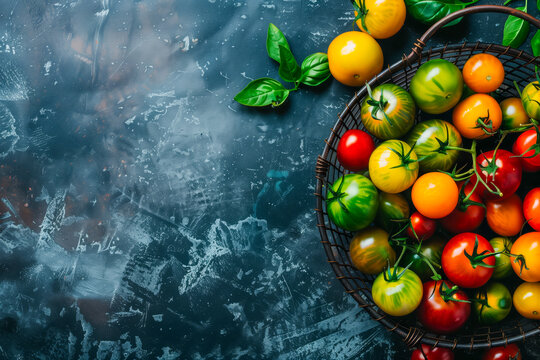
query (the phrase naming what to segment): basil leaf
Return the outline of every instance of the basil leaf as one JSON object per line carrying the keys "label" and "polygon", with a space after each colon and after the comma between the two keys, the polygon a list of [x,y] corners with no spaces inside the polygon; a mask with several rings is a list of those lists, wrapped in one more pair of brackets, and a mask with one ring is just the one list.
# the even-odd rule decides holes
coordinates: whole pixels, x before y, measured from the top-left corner
{"label": "basil leaf", "polygon": [[[517,48],[524,43],[528,36],[530,28],[530,26],[528,22],[520,18],[513,16],[509,16],[506,21],[504,26],[504,30],[502,44],[504,46],[510,46],[514,48]],[[515,9],[527,12],[526,7],[519,7]]]}
{"label": "basil leaf", "polygon": [[284,80],[288,82],[295,82],[300,79],[301,74],[301,70],[292,53],[289,48],[279,45],[280,59],[279,76]]}
{"label": "basil leaf", "polygon": [[[463,2],[459,0],[405,0],[409,14],[423,23],[431,25],[448,15],[454,12],[462,9],[469,5],[473,4],[479,0],[474,0],[470,2]],[[459,18],[444,26],[453,26],[460,22],[462,18]]]}
{"label": "basil leaf", "polygon": [[537,31],[531,40],[531,46],[533,54],[536,57],[540,56],[540,30],[537,30]]}
{"label": "basil leaf", "polygon": [[269,57],[280,63],[280,53],[279,46],[282,46],[290,50],[289,44],[288,44],[287,40],[284,35],[274,24],[270,23],[268,29],[266,44],[267,50]]}
{"label": "basil leaf", "polygon": [[255,106],[257,107],[270,105],[277,106],[281,105],[289,95],[289,91],[279,82],[270,78],[262,78],[251,81],[242,91],[240,91],[233,99],[243,105],[250,106]]}
{"label": "basil leaf", "polygon": [[318,86],[329,78],[330,74],[327,54],[323,53],[314,53],[305,58],[301,66],[301,71],[302,75],[300,81],[302,83],[309,86]]}

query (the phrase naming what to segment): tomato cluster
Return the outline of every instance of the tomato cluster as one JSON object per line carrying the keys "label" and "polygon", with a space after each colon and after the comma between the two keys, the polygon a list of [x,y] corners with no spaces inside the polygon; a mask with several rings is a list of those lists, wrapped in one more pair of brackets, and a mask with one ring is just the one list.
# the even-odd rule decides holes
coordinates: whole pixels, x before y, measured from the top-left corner
{"label": "tomato cluster", "polygon": [[[348,130],[341,138],[337,148],[337,159],[348,172],[332,185],[327,196],[327,214],[337,226],[349,231],[358,231],[350,245],[351,264],[364,273],[376,276],[371,289],[373,300],[381,310],[392,316],[403,316],[413,313],[426,330],[440,334],[454,333],[468,324],[494,324],[506,318],[514,309],[523,317],[540,320],[540,190],[537,173],[540,169],[540,85],[536,80],[525,87],[518,98],[499,99],[497,90],[504,81],[504,67],[496,57],[483,53],[472,56],[461,70],[454,64],[442,59],[429,60],[418,68],[407,89],[389,83],[370,89],[361,107],[360,118],[367,132],[358,129]],[[440,358],[450,359],[446,352],[425,347],[412,356],[419,359],[432,352]],[[441,119],[417,120],[418,110],[425,114],[440,114]],[[376,147],[371,136],[381,139]]]}

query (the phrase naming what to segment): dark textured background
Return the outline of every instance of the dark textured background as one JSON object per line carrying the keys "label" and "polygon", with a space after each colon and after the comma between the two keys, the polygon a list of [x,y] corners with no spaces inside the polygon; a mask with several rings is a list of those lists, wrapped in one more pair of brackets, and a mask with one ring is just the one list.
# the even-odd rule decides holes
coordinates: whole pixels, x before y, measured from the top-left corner
{"label": "dark textured background", "polygon": [[[256,110],[240,106],[232,99],[251,79],[264,76],[277,77],[277,65],[265,55],[266,30],[271,21],[284,31],[297,58],[326,49],[330,40],[351,28],[352,11],[348,0],[77,0],[4,0],[0,1],[0,283],[0,358],[7,359],[408,359],[403,344],[357,308],[335,280],[320,245],[313,212],[314,164],[330,128],[354,90],[331,80],[317,89],[300,89],[280,110]],[[501,42],[504,15],[477,15],[433,38],[432,45],[464,41]],[[409,19],[396,37],[381,42],[388,64],[397,61],[426,27]],[[537,342],[528,342],[529,359],[539,359]]]}

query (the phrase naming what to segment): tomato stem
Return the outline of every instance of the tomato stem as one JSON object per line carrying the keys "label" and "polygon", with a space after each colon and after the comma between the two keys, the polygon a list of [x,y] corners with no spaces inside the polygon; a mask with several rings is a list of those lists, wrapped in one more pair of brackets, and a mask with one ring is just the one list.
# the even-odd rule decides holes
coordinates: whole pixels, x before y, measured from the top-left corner
{"label": "tomato stem", "polygon": [[[459,290],[459,286],[455,285],[451,288],[449,288],[447,284],[443,281],[439,287],[439,292],[441,296],[442,299],[446,302],[450,301],[459,302],[470,303],[470,301],[468,300],[463,300],[454,298],[454,296]],[[445,287],[446,289],[442,288]]]}
{"label": "tomato stem", "polygon": [[344,177],[341,177],[341,181],[337,191],[334,191],[331,186],[328,188],[333,197],[329,199],[327,199],[327,204],[331,204],[333,201],[337,201],[340,206],[343,210],[344,212],[349,213],[349,211],[347,207],[343,202],[341,199],[342,198],[348,195],[347,194],[347,193],[341,191],[345,180]]}
{"label": "tomato stem", "polygon": [[475,241],[473,249],[472,254],[468,254],[465,249],[464,254],[469,260],[471,265],[475,270],[479,266],[489,268],[495,268],[495,265],[491,265],[487,264],[483,261],[486,258],[497,255],[503,253],[503,251],[497,252],[490,252],[486,250],[479,254],[478,249],[479,242],[478,241],[478,236],[475,235]]}
{"label": "tomato stem", "polygon": [[366,86],[368,93],[369,99],[365,102],[372,107],[371,112],[371,117],[375,120],[382,121],[377,115],[379,111],[383,114],[384,119],[386,119],[392,128],[394,126],[394,122],[389,118],[385,111],[386,107],[388,104],[388,100],[384,99],[383,92],[381,89],[379,100],[376,100],[373,95],[370,85],[366,81]]}
{"label": "tomato stem", "polygon": [[354,25],[356,24],[357,20],[361,20],[362,28],[369,34],[371,34],[367,27],[366,23],[365,22],[365,18],[369,11],[366,6],[365,1],[366,0],[361,0],[358,2],[355,0],[351,0],[351,2],[357,14],[356,15],[353,22],[353,31],[354,29]]}
{"label": "tomato stem", "polygon": [[496,190],[492,190],[489,186],[482,178],[478,172],[477,168],[476,157],[476,142],[474,139],[471,146],[471,150],[473,150],[472,156],[472,160],[473,164],[472,163],[472,168],[475,172],[477,181],[480,181],[484,186],[490,193],[496,194],[502,197],[502,193],[495,184],[492,183]]}

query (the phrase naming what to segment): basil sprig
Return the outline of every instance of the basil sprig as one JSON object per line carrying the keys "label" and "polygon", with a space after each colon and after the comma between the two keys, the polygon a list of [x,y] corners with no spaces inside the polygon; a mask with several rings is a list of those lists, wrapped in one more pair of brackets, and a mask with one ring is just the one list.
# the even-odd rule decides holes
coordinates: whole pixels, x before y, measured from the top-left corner
{"label": "basil sprig", "polygon": [[[509,46],[515,48],[517,48],[523,44],[526,40],[530,31],[530,26],[528,22],[520,18],[513,16],[508,16],[504,26],[503,38],[502,42],[503,46]],[[527,12],[527,0],[526,0],[524,7],[518,7],[515,9]],[[508,0],[503,4],[506,5],[513,0]]]}
{"label": "basil sprig", "polygon": [[[475,3],[479,0],[473,0],[469,2],[464,2],[460,0],[404,0],[409,14],[416,19],[426,24],[431,25],[448,15],[456,11],[463,9],[467,6]],[[455,25],[460,22],[462,18],[459,18],[444,26],[446,27]]]}
{"label": "basil sprig", "polygon": [[285,102],[291,92],[297,90],[301,84],[309,86],[315,86],[319,85],[328,79],[330,74],[327,55],[323,53],[315,53],[306,57],[300,66],[293,55],[285,35],[274,24],[270,24],[267,33],[266,45],[268,56],[280,64],[278,72],[282,80],[294,84],[294,88],[289,89],[285,87],[277,80],[270,78],[262,78],[251,81],[247,86],[234,97],[234,100],[243,105],[257,107],[271,105],[275,107],[279,106]]}

